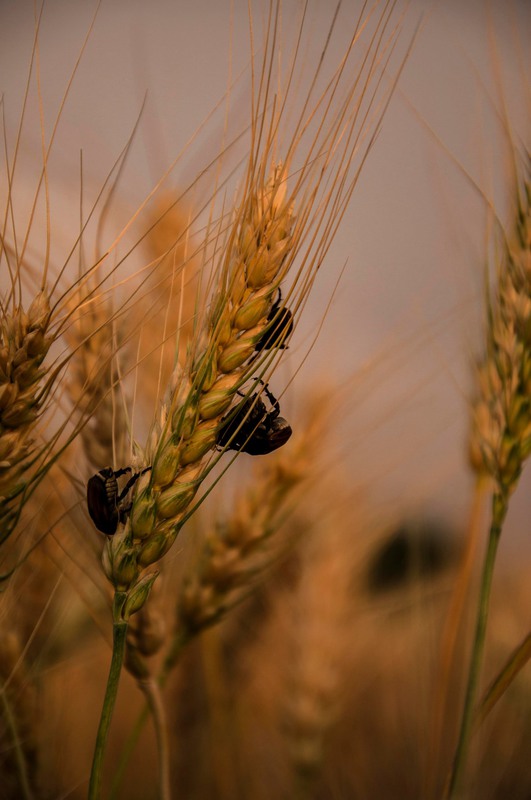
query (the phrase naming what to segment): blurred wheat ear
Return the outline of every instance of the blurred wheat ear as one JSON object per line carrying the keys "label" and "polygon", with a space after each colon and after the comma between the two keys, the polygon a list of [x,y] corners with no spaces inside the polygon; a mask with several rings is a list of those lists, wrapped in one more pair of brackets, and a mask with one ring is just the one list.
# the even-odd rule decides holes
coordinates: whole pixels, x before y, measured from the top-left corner
{"label": "blurred wheat ear", "polygon": [[93,472],[111,464],[124,465],[127,453],[127,422],[124,416],[124,406],[120,391],[120,370],[116,362],[120,345],[118,328],[119,324],[114,320],[111,304],[93,293],[89,302],[85,303],[79,291],[77,297],[72,301],[74,310],[73,319],[68,334],[72,355],[71,368],[69,374],[69,391],[73,405],[82,420],[87,419],[81,430],[80,436],[89,469]]}
{"label": "blurred wheat ear", "polygon": [[152,415],[152,409],[159,404],[173,372],[178,350],[178,360],[181,366],[185,364],[187,350],[192,340],[197,314],[197,305],[200,301],[201,264],[203,255],[201,243],[197,235],[192,237],[193,209],[176,189],[161,195],[146,212],[147,234],[143,240],[144,250],[151,265],[143,290],[142,304],[138,311],[137,325],[140,338],[139,348],[138,379],[142,381],[143,391],[138,396],[138,402],[142,404],[145,414]]}
{"label": "blurred wheat ear", "polygon": [[42,365],[53,340],[49,332],[50,314],[49,298],[45,292],[39,292],[25,313],[21,305],[14,305],[9,309],[8,304],[14,303],[14,299],[5,298],[2,304],[2,318],[0,322],[0,517],[2,528],[1,543],[8,538],[19,517],[28,480],[24,473],[38,455],[38,449],[31,437],[38,423],[46,396],[45,382],[48,370]]}

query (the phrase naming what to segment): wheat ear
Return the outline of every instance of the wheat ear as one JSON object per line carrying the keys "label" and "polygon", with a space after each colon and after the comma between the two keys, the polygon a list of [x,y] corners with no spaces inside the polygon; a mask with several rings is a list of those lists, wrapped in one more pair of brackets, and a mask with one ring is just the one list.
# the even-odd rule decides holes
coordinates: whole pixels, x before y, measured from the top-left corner
{"label": "wheat ear", "polygon": [[487,355],[478,372],[480,390],[479,397],[473,408],[473,426],[471,438],[472,463],[477,472],[486,472],[494,481],[494,493],[501,497],[508,497],[515,489],[524,463],[531,451],[531,209],[531,183],[526,181],[518,204],[516,229],[512,241],[504,242],[496,297],[489,309],[487,340]]}
{"label": "wheat ear", "polygon": [[474,640],[458,743],[447,788],[448,795],[453,797],[458,793],[466,760],[474,716],[476,699],[485,642],[490,592],[497,550],[511,495],[517,485],[524,463],[531,451],[531,184],[527,178],[523,183],[523,192],[518,194],[516,224],[512,240],[503,239],[496,296],[489,306],[486,357],[479,370],[480,397],[474,407],[471,449],[476,470],[485,471],[493,482],[491,523],[482,574]]}
{"label": "wheat ear", "polygon": [[31,435],[39,420],[43,409],[43,381],[47,370],[42,366],[53,339],[49,334],[50,314],[49,298],[45,291],[40,291],[26,311],[20,305],[11,310],[2,307],[2,318],[0,324],[0,518],[2,530],[0,541],[4,541],[11,533],[19,517],[23,501],[23,496],[27,483],[24,473],[35,455],[35,447]]}
{"label": "wheat ear", "polygon": [[184,368],[177,368],[167,404],[163,407],[159,423],[152,435],[146,458],[153,468],[140,479],[126,529],[108,540],[104,555],[104,567],[107,575],[116,588],[127,591],[135,583],[141,571],[161,559],[171,546],[190,511],[190,506],[209,468],[204,457],[215,448],[220,425],[239,389],[251,374],[255,346],[269,324],[267,318],[284,272],[283,266],[290,247],[292,219],[291,207],[285,201],[286,190],[284,169],[276,167],[268,181],[251,193],[238,212],[233,230],[228,240],[220,277],[221,287],[213,301],[202,330]]}

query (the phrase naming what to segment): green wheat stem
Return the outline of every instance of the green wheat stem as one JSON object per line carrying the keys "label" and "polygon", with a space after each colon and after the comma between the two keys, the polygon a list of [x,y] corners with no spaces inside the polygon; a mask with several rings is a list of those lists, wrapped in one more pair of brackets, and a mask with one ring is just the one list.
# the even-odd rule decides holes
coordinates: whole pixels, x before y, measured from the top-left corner
{"label": "green wheat stem", "polygon": [[117,696],[118,686],[124,660],[128,622],[122,618],[122,612],[126,597],[126,593],[118,591],[114,595],[113,610],[113,649],[111,662],[105,695],[97,734],[89,786],[88,800],[97,800],[100,796],[102,777],[104,755],[113,712]]}
{"label": "green wheat stem", "polygon": [[492,508],[492,517],[486,553],[482,572],[473,646],[472,651],[466,692],[458,742],[448,785],[447,798],[457,798],[467,757],[474,718],[475,705],[485,645],[489,603],[494,568],[497,550],[503,524],[508,509],[508,499],[506,493],[496,492],[493,497]]}

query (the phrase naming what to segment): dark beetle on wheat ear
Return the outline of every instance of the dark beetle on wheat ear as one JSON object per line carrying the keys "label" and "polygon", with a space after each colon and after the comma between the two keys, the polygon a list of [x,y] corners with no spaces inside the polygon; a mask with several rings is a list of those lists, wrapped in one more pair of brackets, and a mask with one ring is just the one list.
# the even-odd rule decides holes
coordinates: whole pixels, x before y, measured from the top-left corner
{"label": "dark beetle on wheat ear", "polygon": [[119,494],[117,478],[131,471],[131,467],[123,468],[115,471],[110,467],[106,467],[90,478],[87,484],[87,505],[89,513],[96,527],[102,532],[108,535],[112,535],[116,532],[119,522],[124,523],[131,508],[131,504],[127,505],[124,502],[131,488],[141,475],[152,467],[148,467],[141,472],[133,474]]}
{"label": "dark beetle on wheat ear", "polygon": [[292,429],[288,422],[280,416],[280,408],[279,403],[266,384],[263,384],[265,393],[272,406],[272,410],[268,411],[266,405],[257,393],[246,396],[223,418],[217,436],[217,445],[221,448],[234,450],[253,455],[264,455],[274,451],[285,444],[292,434]]}

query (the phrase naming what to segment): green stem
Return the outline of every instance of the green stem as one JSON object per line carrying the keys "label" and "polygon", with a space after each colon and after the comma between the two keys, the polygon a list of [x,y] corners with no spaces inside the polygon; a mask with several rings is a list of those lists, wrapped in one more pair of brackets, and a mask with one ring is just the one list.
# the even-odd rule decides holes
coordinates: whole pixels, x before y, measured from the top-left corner
{"label": "green stem", "polygon": [[492,519],[481,579],[477,617],[466,692],[459,736],[446,796],[450,798],[457,797],[460,787],[466,762],[474,717],[475,705],[484,650],[487,624],[489,601],[496,554],[502,528],[508,505],[506,495],[497,493],[493,496],[492,511]]}
{"label": "green stem", "polygon": [[117,694],[118,687],[125,653],[126,638],[128,625],[127,621],[122,618],[122,610],[126,597],[125,593],[116,591],[114,599],[113,608],[113,651],[107,684],[97,736],[90,779],[88,800],[97,800],[100,796],[104,754]]}

